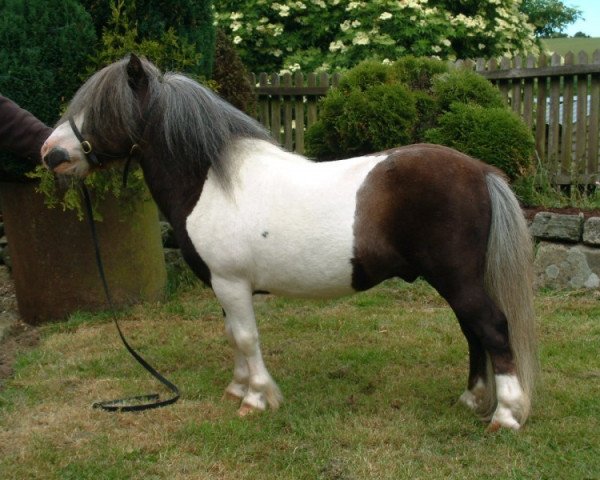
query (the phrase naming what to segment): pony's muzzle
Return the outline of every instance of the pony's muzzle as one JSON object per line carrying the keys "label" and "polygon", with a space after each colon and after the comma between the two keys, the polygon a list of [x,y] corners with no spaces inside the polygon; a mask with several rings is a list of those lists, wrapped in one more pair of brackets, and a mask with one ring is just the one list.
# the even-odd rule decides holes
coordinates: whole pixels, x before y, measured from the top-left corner
{"label": "pony's muzzle", "polygon": [[50,170],[54,170],[58,166],[70,161],[70,157],[68,152],[66,149],[59,147],[53,147],[43,158],[43,162]]}

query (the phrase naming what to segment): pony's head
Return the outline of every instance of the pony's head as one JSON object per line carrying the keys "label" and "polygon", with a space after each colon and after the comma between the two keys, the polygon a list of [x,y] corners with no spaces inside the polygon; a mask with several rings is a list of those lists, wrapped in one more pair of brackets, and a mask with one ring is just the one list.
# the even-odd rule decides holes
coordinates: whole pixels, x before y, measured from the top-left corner
{"label": "pony's head", "polygon": [[151,63],[132,54],[128,57],[110,65],[94,74],[78,91],[54,131],[44,144],[41,151],[44,164],[56,173],[79,176],[85,176],[90,170],[118,160],[127,158],[143,134],[145,123],[144,113],[147,108],[151,92],[155,91],[160,73]]}
{"label": "pony's head", "polygon": [[238,110],[206,88],[184,75],[173,73],[162,74],[153,64],[132,54],[124,59],[110,65],[96,73],[79,89],[56,128],[42,148],[42,156],[46,165],[56,173],[84,176],[93,168],[128,157],[133,146],[139,145],[142,159],[158,160],[168,167],[175,177],[201,177],[210,169],[223,186],[227,186],[233,173],[228,151],[239,138],[250,138],[273,142],[271,136],[257,121]]}

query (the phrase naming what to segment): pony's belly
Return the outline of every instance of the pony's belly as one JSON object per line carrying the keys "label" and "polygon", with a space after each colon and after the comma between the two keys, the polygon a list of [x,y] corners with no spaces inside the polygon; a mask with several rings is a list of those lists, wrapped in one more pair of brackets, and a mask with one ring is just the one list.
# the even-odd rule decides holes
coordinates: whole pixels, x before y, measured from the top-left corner
{"label": "pony's belly", "polygon": [[277,295],[306,298],[329,298],[347,295],[355,292],[351,286],[352,270],[349,258],[342,261],[334,262],[323,259],[308,259],[298,256],[292,256],[289,260],[298,262],[294,264],[289,262],[279,263],[266,262],[262,265],[258,264],[255,272],[254,285],[254,291],[265,291]]}

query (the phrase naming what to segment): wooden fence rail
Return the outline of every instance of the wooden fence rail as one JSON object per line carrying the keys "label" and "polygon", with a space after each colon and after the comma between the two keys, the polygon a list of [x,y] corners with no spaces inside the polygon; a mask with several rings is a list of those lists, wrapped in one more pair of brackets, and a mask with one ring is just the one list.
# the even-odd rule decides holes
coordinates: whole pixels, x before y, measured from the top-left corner
{"label": "wooden fence rail", "polygon": [[[570,52],[563,58],[558,55],[495,60],[462,61],[457,63],[470,67],[498,86],[504,100],[524,121],[534,133],[538,157],[547,170],[553,182],[557,184],[588,184],[597,182],[600,178],[600,49],[590,57],[583,51],[576,55]],[[293,75],[274,75],[260,74],[258,81],[253,78],[257,97],[257,117],[287,149],[304,153],[304,133],[318,118],[318,100],[327,93],[328,89],[339,84],[340,75],[314,74],[304,75],[298,71]]]}

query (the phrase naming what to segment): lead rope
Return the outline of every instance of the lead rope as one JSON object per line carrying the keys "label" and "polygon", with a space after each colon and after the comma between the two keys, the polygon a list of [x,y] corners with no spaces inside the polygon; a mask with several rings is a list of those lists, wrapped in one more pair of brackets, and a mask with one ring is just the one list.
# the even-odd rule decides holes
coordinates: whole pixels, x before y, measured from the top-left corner
{"label": "lead rope", "polygon": [[96,402],[91,407],[98,408],[112,412],[127,412],[147,410],[165,406],[175,403],[179,399],[180,395],[178,387],[168,380],[153,367],[130,346],[123,334],[118,322],[114,305],[107,282],[104,270],[96,228],[93,216],[93,212],[91,200],[89,192],[82,180],[81,185],[85,206],[94,246],[97,266],[102,283],[106,299],[112,313],[115,326],[124,345],[130,354],[156,379],[169,390],[172,392],[173,396],[164,400],[160,400],[159,394],[151,394],[136,396],[113,400]]}

